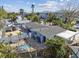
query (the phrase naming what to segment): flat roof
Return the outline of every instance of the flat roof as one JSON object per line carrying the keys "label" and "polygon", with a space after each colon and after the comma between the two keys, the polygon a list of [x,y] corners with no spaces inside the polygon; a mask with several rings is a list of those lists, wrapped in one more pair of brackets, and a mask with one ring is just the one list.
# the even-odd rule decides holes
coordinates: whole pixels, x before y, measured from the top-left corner
{"label": "flat roof", "polygon": [[66,31],[59,33],[55,36],[58,36],[62,38],[67,39],[68,39],[72,37],[77,34],[79,33],[77,32],[75,32],[67,30]]}

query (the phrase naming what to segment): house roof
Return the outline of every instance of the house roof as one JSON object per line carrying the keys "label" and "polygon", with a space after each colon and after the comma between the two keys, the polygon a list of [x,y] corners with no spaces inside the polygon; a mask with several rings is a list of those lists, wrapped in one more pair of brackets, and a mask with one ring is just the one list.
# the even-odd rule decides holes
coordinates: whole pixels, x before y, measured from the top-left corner
{"label": "house roof", "polygon": [[62,38],[67,39],[68,39],[72,37],[77,34],[79,33],[77,32],[75,32],[67,30],[66,31],[59,33],[55,36],[58,36]]}
{"label": "house roof", "polygon": [[32,31],[34,31],[38,32],[43,35],[47,37],[45,38],[50,38],[50,39],[54,37],[54,35],[55,35],[61,32],[65,31],[66,30],[58,26],[48,26],[39,24],[34,22],[29,22],[31,23],[27,23],[26,26],[30,28],[31,28]]}

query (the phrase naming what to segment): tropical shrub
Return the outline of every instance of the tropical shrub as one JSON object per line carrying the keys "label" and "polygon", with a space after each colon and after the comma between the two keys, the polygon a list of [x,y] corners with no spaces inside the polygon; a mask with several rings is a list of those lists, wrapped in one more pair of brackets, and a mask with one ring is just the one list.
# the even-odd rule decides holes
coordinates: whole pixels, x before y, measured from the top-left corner
{"label": "tropical shrub", "polygon": [[2,8],[0,8],[0,20],[7,18],[7,12]]}
{"label": "tropical shrub", "polygon": [[12,50],[15,50],[8,45],[9,44],[0,43],[0,58],[16,58],[17,57],[16,53],[12,52]]}
{"label": "tropical shrub", "polygon": [[14,13],[8,13],[8,17],[6,18],[10,19],[15,22],[17,18],[17,16],[16,18],[17,14],[13,12]]}
{"label": "tropical shrub", "polygon": [[55,39],[50,39],[45,42],[45,43],[47,47],[48,48],[44,49],[44,51],[42,53],[42,57],[49,58],[60,58],[69,57],[69,54],[67,57],[66,53],[67,55],[67,51],[70,51],[66,48],[68,48],[65,43],[63,39],[57,38],[53,38]]}

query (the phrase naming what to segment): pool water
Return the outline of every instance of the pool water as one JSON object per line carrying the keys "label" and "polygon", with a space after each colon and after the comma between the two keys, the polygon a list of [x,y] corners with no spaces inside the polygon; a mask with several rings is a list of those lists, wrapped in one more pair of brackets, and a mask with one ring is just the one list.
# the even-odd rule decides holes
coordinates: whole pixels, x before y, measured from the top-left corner
{"label": "pool water", "polygon": [[24,50],[26,50],[32,47],[27,44],[25,44],[20,46],[19,45],[19,49]]}

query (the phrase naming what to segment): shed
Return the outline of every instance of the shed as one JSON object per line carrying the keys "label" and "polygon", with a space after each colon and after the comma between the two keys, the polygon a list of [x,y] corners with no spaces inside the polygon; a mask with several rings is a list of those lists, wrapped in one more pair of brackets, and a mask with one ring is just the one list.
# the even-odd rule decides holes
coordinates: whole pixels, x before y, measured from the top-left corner
{"label": "shed", "polygon": [[75,37],[78,33],[79,35],[79,32],[74,32],[69,30],[65,30],[67,31],[64,31],[60,33],[56,34],[56,36],[60,37],[67,40],[67,41],[71,41],[75,40]]}

